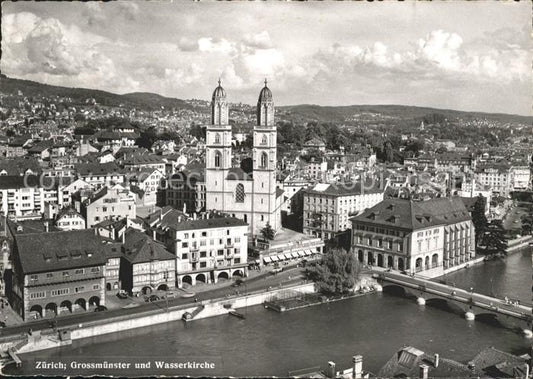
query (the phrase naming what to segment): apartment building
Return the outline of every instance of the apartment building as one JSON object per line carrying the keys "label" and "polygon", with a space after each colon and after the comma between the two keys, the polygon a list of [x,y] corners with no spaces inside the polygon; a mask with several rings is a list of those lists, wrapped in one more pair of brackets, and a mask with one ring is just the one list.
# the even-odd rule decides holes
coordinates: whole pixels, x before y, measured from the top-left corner
{"label": "apartment building", "polygon": [[136,216],[136,205],[134,193],[119,185],[111,187],[105,187],[84,201],[81,206],[81,214],[85,217],[87,224],[87,228],[90,228],[102,221],[107,220],[119,220],[128,217],[134,219]]}
{"label": "apartment building", "polygon": [[175,254],[177,283],[180,288],[185,284],[192,285],[199,283],[216,283],[221,279],[229,279],[233,277],[242,277],[247,276],[248,265],[247,261],[248,251],[248,225],[242,220],[232,217],[206,214],[204,219],[189,220],[179,217],[172,220],[156,223],[152,229],[158,241],[163,242],[171,252]]}
{"label": "apartment building", "polygon": [[319,237],[325,240],[331,239],[337,234],[347,229],[351,226],[349,218],[358,213],[377,204],[383,200],[384,190],[374,186],[362,187],[360,182],[358,183],[341,183],[333,184],[319,183],[310,188],[303,190],[303,232],[306,234]]}

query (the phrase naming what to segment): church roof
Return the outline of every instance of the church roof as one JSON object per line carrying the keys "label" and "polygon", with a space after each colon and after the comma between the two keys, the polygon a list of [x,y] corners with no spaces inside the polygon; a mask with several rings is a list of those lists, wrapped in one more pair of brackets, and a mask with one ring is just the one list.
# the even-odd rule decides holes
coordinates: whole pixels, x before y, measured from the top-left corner
{"label": "church roof", "polygon": [[224,98],[226,97],[226,93],[224,89],[221,86],[221,82],[219,78],[218,85],[213,92],[212,99],[214,102],[215,98]]}
{"label": "church roof", "polygon": [[267,87],[267,82],[265,78],[265,85],[262,89],[260,93],[258,101],[260,102],[268,100],[272,100],[272,94],[271,90]]}

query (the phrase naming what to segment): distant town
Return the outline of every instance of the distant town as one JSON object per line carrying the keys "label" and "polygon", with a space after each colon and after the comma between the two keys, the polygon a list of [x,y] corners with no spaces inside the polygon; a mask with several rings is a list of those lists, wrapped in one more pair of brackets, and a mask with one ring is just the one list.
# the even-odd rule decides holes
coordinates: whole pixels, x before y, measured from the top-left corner
{"label": "distant town", "polygon": [[[386,105],[337,107],[307,105],[275,107],[275,92],[266,79],[252,105],[231,103],[223,83],[205,83],[206,100],[179,100],[146,93],[118,95],[101,91],[56,87],[2,76],[0,80],[0,206],[2,326],[0,341],[6,344],[6,361],[21,363],[18,354],[67,345],[80,338],[99,335],[110,324],[112,331],[130,330],[132,320],[140,320],[137,327],[172,320],[172,314],[186,322],[223,313],[242,318],[247,317],[238,309],[259,303],[280,312],[397,287],[414,296],[421,307],[437,298],[454,304],[468,321],[487,313],[511,320],[525,337],[531,338],[531,305],[511,297],[477,292],[477,288],[462,288],[441,278],[486,261],[500,260],[533,244],[533,202],[532,181],[533,129],[531,117]],[[529,376],[528,358],[487,348],[467,364],[405,346],[382,367],[379,377],[481,376]],[[366,377],[377,374],[365,372],[358,354],[347,372],[337,372],[332,361],[328,370],[314,373],[323,377]]]}

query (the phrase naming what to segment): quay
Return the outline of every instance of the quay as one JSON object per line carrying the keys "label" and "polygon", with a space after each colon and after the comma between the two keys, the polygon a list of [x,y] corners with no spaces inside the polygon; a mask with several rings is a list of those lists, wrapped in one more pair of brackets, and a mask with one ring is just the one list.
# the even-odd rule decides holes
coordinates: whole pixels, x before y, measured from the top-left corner
{"label": "quay", "polygon": [[311,293],[315,292],[315,283],[304,283],[298,282],[270,289],[263,289],[241,295],[209,299],[198,302],[169,307],[168,309],[160,308],[123,315],[115,316],[111,314],[107,318],[76,324],[69,324],[55,330],[49,329],[34,332],[30,335],[25,333],[0,337],[0,351],[8,352],[13,359],[20,354],[54,348],[69,345],[76,340],[129,330],[158,324],[183,320],[188,321],[234,313],[233,315],[241,318],[235,310],[249,306],[259,305],[278,296],[286,296],[287,292],[292,295],[297,294]]}

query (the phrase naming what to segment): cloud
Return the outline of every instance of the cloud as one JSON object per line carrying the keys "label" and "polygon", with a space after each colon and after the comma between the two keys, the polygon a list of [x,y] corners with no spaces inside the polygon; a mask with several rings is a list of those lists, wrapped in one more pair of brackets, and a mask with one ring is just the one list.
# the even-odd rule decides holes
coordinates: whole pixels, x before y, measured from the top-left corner
{"label": "cloud", "polygon": [[258,49],[270,49],[272,46],[272,42],[269,33],[265,30],[260,33],[256,34],[246,34],[243,40],[243,44],[250,47]]}
{"label": "cloud", "polygon": [[213,37],[203,37],[198,40],[198,47],[201,52],[209,52],[207,53],[216,52],[228,54],[234,52],[235,48],[235,44],[223,38]]}
{"label": "cloud", "polygon": [[198,50],[199,46],[198,41],[193,40],[186,37],[181,37],[178,42],[178,46],[181,51],[185,51],[187,52],[194,51]]}

